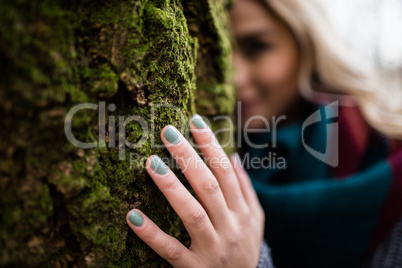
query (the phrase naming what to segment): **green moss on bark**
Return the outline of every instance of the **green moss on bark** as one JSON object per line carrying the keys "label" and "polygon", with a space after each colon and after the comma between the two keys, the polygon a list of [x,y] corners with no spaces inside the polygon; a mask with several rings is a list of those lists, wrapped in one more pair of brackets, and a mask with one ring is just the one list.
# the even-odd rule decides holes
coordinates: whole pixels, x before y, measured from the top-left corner
{"label": "green moss on bark", "polygon": [[[142,210],[164,230],[189,245],[189,238],[180,220],[140,165],[152,154],[168,156],[164,148],[155,148],[152,144],[161,144],[159,132],[167,124],[175,125],[183,134],[187,133],[187,121],[196,112],[195,95],[200,104],[207,95],[201,92],[215,92],[220,104],[214,103],[208,115],[215,113],[231,114],[231,99],[229,46],[225,24],[226,16],[224,3],[208,2],[209,8],[203,10],[199,19],[208,21],[211,32],[200,35],[187,28],[198,20],[190,15],[187,0],[183,8],[181,1],[142,0],[100,1],[79,1],[53,0],[33,1],[0,2],[0,64],[4,72],[0,87],[0,111],[5,115],[2,119],[3,130],[0,134],[0,196],[1,208],[0,247],[0,265],[47,266],[55,267],[82,266],[162,267],[169,266],[130,231],[125,221],[125,215],[129,209],[136,207]],[[112,134],[107,128],[105,148],[79,149],[67,141],[63,127],[66,113],[75,105],[85,102],[97,103],[116,104],[116,111],[106,113],[106,125],[110,125],[109,116],[114,116],[116,127],[123,127],[118,117],[142,116],[151,130],[145,133],[136,121],[124,125],[124,135],[133,143],[144,138],[138,147],[119,151],[119,133]],[[82,142],[93,142],[99,139],[98,111],[87,109],[77,113],[72,122],[74,136]],[[198,43],[214,53],[214,60],[206,63],[197,62]],[[197,77],[208,64],[214,71],[207,82]],[[205,42],[204,39],[213,40],[217,45]],[[203,88],[195,94],[196,86]],[[176,167],[172,166],[184,182]],[[195,5],[204,5],[194,0]]]}
{"label": "green moss on bark", "polygon": [[[229,15],[227,11],[233,1],[227,0],[217,1],[209,0],[207,1],[183,1],[184,11],[187,18],[189,31],[192,36],[197,37],[200,47],[197,57],[197,66],[195,70],[197,81],[197,93],[195,97],[196,108],[199,113],[207,118],[211,126],[216,132],[217,136],[224,145],[225,150],[229,155],[233,150],[233,141],[229,131],[235,131],[235,126],[231,125],[227,120],[214,117],[217,115],[228,115],[232,118],[234,111],[235,96],[232,83],[233,70],[231,52],[231,45],[232,41],[229,32]],[[231,130],[220,132],[215,130],[227,128]]]}

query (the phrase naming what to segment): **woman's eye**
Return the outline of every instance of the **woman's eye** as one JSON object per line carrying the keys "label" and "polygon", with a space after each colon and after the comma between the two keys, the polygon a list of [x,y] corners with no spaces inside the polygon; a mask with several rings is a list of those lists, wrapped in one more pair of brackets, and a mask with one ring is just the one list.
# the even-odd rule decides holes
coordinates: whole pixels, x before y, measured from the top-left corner
{"label": "woman's eye", "polygon": [[251,59],[252,59],[272,49],[272,44],[268,43],[258,42],[256,43],[251,43],[246,46],[244,50],[244,52],[245,56]]}

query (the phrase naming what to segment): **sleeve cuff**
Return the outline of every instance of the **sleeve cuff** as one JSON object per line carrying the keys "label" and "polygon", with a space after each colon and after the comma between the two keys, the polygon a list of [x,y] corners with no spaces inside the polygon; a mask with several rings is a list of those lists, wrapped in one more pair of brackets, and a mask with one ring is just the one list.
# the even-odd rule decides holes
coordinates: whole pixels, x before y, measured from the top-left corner
{"label": "sleeve cuff", "polygon": [[265,241],[263,241],[261,248],[261,250],[259,262],[257,268],[274,268],[270,252],[270,249]]}

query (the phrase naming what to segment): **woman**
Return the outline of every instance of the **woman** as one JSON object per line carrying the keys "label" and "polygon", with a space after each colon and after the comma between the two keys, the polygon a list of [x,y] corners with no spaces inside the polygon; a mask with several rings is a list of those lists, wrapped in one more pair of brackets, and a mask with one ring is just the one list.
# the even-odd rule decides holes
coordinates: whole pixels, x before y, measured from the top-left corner
{"label": "woman", "polygon": [[[183,171],[197,195],[196,200],[156,155],[147,160],[147,171],[181,218],[191,237],[192,243],[189,249],[162,231],[140,211],[134,210],[127,214],[127,223],[141,239],[175,267],[273,267],[264,238],[272,249],[274,264],[278,267],[355,267],[364,263],[375,267],[391,230],[401,233],[402,199],[402,150],[398,143],[383,137],[380,133],[393,137],[401,137],[401,125],[374,103],[379,99],[371,81],[331,37],[318,8],[311,1],[283,0],[237,0],[231,10],[232,27],[237,44],[234,50],[237,96],[241,104],[242,128],[265,129],[267,121],[272,119],[278,124],[276,132],[251,134],[243,137],[241,155],[244,159],[252,157],[261,159],[272,153],[286,160],[286,168],[246,167],[248,174],[241,166],[239,157],[232,157],[231,164],[205,165],[191,146],[173,126],[166,126],[161,133],[162,140]],[[189,123],[195,140],[206,159],[217,158],[223,161],[227,158],[207,125],[196,114]],[[337,124],[339,124],[339,158],[336,149],[326,146],[334,144]],[[402,249],[400,244],[390,244],[389,252]],[[270,144],[264,148],[256,148],[256,144]],[[397,262],[399,257],[395,255],[392,260]],[[281,122],[275,120],[282,116]]]}

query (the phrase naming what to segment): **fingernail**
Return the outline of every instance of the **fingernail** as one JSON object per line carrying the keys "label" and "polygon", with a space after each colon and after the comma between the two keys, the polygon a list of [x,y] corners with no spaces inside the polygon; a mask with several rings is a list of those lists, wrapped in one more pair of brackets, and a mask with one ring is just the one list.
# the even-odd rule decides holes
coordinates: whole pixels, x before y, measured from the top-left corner
{"label": "fingernail", "polygon": [[152,159],[151,164],[151,168],[157,173],[161,175],[164,175],[168,173],[168,168],[161,158],[157,156],[154,156]]}
{"label": "fingernail", "polygon": [[179,143],[181,139],[178,131],[175,127],[171,126],[170,126],[165,130],[164,134],[164,137],[171,143],[175,144]]}
{"label": "fingernail", "polygon": [[192,117],[192,121],[195,126],[200,129],[202,129],[206,127],[204,120],[203,121],[202,117],[197,114],[196,114]]}
{"label": "fingernail", "polygon": [[132,224],[136,226],[140,226],[143,222],[144,221],[141,215],[135,211],[134,211],[132,212],[131,212],[129,216],[129,220]]}

